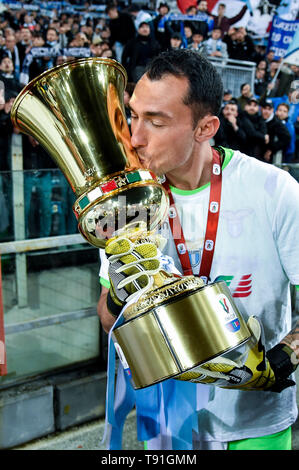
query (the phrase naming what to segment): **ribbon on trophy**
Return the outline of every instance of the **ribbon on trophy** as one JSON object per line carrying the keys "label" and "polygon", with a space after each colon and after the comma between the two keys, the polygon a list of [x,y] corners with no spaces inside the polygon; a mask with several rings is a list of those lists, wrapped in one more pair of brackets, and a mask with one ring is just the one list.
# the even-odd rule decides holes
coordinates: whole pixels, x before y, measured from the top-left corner
{"label": "ribbon on trophy", "polygon": [[123,313],[130,304],[138,300],[138,295],[133,300],[125,306],[110,331],[108,338],[108,358],[106,398],[106,410],[105,429],[102,443],[106,443],[107,449],[112,450],[122,450],[122,437],[125,420],[132,409],[136,406],[137,424],[137,435],[138,441],[148,441],[148,449],[162,450],[192,450],[192,443],[193,431],[198,432],[198,422],[197,415],[198,411],[207,405],[209,394],[209,386],[178,381],[173,379],[166,380],[161,383],[155,384],[143,389],[135,390],[130,382],[130,371],[124,361],[119,362],[116,380],[115,384],[116,349],[112,337],[113,330],[124,322]]}
{"label": "ribbon on trophy", "polygon": [[6,354],[5,347],[5,339],[4,320],[3,297],[2,292],[2,282],[1,261],[1,254],[0,257],[0,376],[8,375],[7,374]]}

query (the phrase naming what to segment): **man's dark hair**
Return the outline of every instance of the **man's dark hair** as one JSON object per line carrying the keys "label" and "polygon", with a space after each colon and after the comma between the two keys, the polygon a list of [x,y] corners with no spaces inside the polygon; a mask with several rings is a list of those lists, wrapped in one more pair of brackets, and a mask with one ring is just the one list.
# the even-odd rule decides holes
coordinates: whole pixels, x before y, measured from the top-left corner
{"label": "man's dark hair", "polygon": [[183,101],[185,105],[190,106],[192,110],[194,128],[201,118],[208,114],[217,115],[220,113],[223,95],[223,86],[221,78],[214,66],[205,58],[196,52],[185,49],[180,50],[172,50],[163,52],[154,58],[148,65],[146,71],[147,76],[151,81],[159,80],[166,75],[173,75],[177,77],[186,77],[189,82],[189,90]]}
{"label": "man's dark hair", "polygon": [[243,89],[246,85],[248,85],[250,86],[250,83],[246,82],[242,84],[241,84],[240,89],[241,93]]}
{"label": "man's dark hair", "polygon": [[277,106],[277,110],[280,106],[282,106],[286,107],[289,112],[290,107],[289,104],[288,104],[284,102],[283,102],[281,103]]}
{"label": "man's dark hair", "polygon": [[113,4],[108,4],[105,9],[105,13],[108,14],[111,10],[115,10],[116,9],[117,11],[117,6]]}

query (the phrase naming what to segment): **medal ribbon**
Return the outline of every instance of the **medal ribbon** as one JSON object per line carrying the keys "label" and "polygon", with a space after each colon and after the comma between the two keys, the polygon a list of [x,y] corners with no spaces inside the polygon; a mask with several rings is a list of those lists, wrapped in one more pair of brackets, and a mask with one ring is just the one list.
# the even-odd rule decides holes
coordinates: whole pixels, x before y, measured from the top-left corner
{"label": "medal ribbon", "polygon": [[[214,253],[218,226],[220,209],[222,181],[222,174],[220,154],[213,148],[213,158],[211,175],[210,192],[209,204],[207,222],[202,257],[199,275],[207,284],[209,279]],[[172,233],[176,248],[182,267],[184,276],[193,275],[190,259],[183,232],[175,204],[173,196],[171,192],[169,184],[166,179],[163,185],[167,191],[170,200],[169,219],[170,228]]]}

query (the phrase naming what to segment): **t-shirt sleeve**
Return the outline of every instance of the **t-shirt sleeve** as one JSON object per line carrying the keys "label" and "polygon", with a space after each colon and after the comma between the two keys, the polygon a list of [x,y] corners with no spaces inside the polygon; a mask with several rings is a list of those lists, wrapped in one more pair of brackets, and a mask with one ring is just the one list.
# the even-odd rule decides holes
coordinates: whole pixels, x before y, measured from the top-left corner
{"label": "t-shirt sleeve", "polygon": [[298,269],[299,249],[299,184],[293,177],[286,172],[282,171],[279,176],[280,184],[277,185],[276,204],[276,208],[274,214],[273,228],[277,243],[280,259],[285,272],[292,284],[297,285],[299,284],[299,273]]}
{"label": "t-shirt sleeve", "polygon": [[100,269],[99,276],[101,285],[109,289],[110,287],[110,285],[108,273],[109,263],[107,258],[105,254],[105,250],[104,249],[101,249],[99,250],[100,254]]}

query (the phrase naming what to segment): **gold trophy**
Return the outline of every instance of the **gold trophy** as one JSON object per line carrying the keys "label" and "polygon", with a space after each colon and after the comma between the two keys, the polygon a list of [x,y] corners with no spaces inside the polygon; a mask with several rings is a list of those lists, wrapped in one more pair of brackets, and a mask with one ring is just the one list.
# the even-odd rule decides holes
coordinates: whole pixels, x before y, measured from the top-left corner
{"label": "gold trophy", "polygon": [[[132,233],[142,239],[145,233],[153,233],[167,217],[169,205],[167,193],[156,176],[150,170],[141,167],[138,157],[130,142],[130,134],[124,111],[123,96],[127,78],[125,70],[117,61],[105,58],[84,58],[65,63],[45,72],[33,80],[24,88],[16,99],[11,112],[12,122],[20,131],[33,137],[40,143],[54,160],[63,173],[77,197],[73,210],[78,220],[78,228],[85,239],[94,246],[104,248],[109,238]],[[221,281],[205,286],[202,280],[193,276],[181,277],[166,275],[163,286],[155,285],[124,311],[124,323],[113,330],[113,339],[120,358],[126,369],[130,369],[134,388],[139,389],[179,375],[220,355],[233,351],[250,340],[251,334],[235,305],[226,283]]]}

